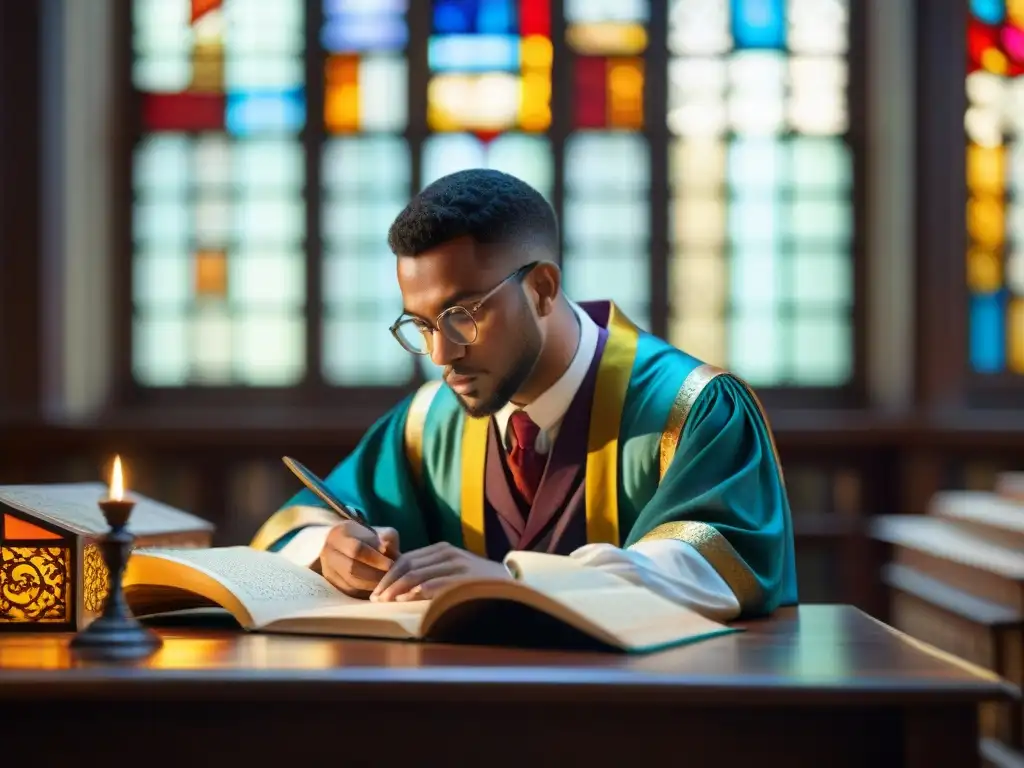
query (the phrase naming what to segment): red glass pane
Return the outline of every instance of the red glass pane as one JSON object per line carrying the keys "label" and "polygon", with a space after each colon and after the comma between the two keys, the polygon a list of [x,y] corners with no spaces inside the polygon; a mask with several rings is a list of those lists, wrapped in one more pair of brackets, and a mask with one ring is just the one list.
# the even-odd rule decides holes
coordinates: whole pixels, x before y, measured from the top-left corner
{"label": "red glass pane", "polygon": [[520,7],[520,36],[538,35],[550,38],[550,0],[521,0]]}
{"label": "red glass pane", "polygon": [[488,144],[499,136],[505,132],[501,130],[478,130],[473,132],[476,137],[484,144]]}
{"label": "red glass pane", "polygon": [[195,23],[200,18],[207,13],[222,6],[222,0],[191,0],[191,23]]}
{"label": "red glass pane", "polygon": [[144,128],[153,131],[176,131],[225,130],[225,108],[226,100],[224,94],[190,93],[179,94],[143,94],[142,99],[142,112]]}
{"label": "red glass pane", "polygon": [[601,128],[607,125],[607,60],[602,57],[578,57],[575,63],[575,128]]}
{"label": "red glass pane", "polygon": [[999,48],[998,35],[998,29],[981,23],[972,19],[969,26],[968,35],[968,57],[972,68],[977,68],[980,64],[983,54],[990,48]]}

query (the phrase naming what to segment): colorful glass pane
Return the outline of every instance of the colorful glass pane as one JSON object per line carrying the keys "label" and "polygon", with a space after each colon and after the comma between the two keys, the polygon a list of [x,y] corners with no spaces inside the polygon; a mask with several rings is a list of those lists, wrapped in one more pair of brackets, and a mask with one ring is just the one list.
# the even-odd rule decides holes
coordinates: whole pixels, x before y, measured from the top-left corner
{"label": "colorful glass pane", "polygon": [[638,326],[649,328],[651,287],[650,254],[650,152],[647,138],[640,132],[644,126],[645,54],[648,44],[649,0],[566,0],[564,7],[568,66],[572,75],[571,111],[572,129],[564,147],[564,207],[562,213],[563,249],[563,277],[567,292],[576,300],[613,299]]}
{"label": "colorful glass pane", "polygon": [[835,386],[847,382],[852,374],[852,157],[846,137],[848,126],[847,92],[848,2],[843,0],[672,0],[670,7],[667,123],[670,133],[670,180],[669,339],[702,360],[734,370],[754,385]]}
{"label": "colorful glass pane", "polygon": [[550,35],[550,0],[432,0],[432,32],[428,40],[427,124],[432,131],[472,132],[485,139],[507,130],[543,132],[551,126],[551,74],[553,51]]}
{"label": "colorful glass pane", "polygon": [[969,356],[973,369],[980,374],[1024,373],[1024,167],[1024,3],[989,0],[971,0],[967,34],[968,60],[966,86],[968,104],[965,119],[966,142],[967,228],[966,280],[970,296]]}
{"label": "colorful glass pane", "polygon": [[352,133],[360,131],[403,131],[408,121],[408,70],[405,49],[409,37],[405,13],[406,1],[384,0],[373,3],[354,3],[337,0],[323,0],[324,25],[320,38],[326,51],[324,109],[325,126],[331,133]]}
{"label": "colorful glass pane", "polygon": [[132,8],[133,42],[133,81],[139,93],[144,133],[135,149],[133,168],[133,371],[138,382],[150,386],[222,385],[287,386],[299,382],[305,371],[304,328],[305,158],[299,133],[305,125],[304,35],[304,0],[240,0],[196,6],[188,0],[134,0]]}

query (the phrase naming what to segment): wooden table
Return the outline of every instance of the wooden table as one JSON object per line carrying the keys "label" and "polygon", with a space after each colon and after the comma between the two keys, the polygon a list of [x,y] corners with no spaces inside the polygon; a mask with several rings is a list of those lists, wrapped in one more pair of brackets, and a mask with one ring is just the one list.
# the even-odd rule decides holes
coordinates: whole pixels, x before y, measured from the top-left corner
{"label": "wooden table", "polygon": [[977,705],[1011,692],[998,678],[917,643],[848,606],[804,606],[746,626],[749,630],[648,656],[561,653],[493,648],[242,634],[228,629],[161,629],[167,641],[157,655],[138,667],[97,666],[73,660],[64,635],[8,635],[0,638],[0,722],[8,755],[45,755],[44,765],[79,765],[89,756],[116,764],[148,764],[160,757],[183,766],[238,765],[435,766],[701,766],[918,766],[930,768],[978,765]]}

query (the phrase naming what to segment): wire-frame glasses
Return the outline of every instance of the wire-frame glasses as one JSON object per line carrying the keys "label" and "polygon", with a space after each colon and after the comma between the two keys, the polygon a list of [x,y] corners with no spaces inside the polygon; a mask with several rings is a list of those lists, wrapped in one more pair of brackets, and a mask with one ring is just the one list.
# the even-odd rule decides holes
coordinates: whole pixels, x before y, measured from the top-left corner
{"label": "wire-frame glasses", "polygon": [[400,317],[390,328],[391,333],[402,346],[413,355],[428,355],[433,347],[434,332],[441,332],[450,342],[461,345],[471,345],[477,341],[479,330],[475,316],[482,306],[509,282],[523,278],[538,262],[532,262],[516,270],[501,281],[483,296],[468,306],[455,305],[441,312],[433,325],[420,318],[405,316]]}

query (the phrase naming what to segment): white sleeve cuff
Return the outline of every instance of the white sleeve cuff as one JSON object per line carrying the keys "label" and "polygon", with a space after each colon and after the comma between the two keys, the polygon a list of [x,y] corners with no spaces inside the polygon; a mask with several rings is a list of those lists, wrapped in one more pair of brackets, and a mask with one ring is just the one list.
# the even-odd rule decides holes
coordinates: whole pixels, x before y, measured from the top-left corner
{"label": "white sleeve cuff", "polygon": [[327,535],[332,526],[318,525],[306,527],[299,531],[278,553],[295,563],[309,568],[318,560],[326,540]]}
{"label": "white sleeve cuff", "polygon": [[690,544],[672,539],[659,539],[638,543],[626,549],[607,544],[589,544],[574,551],[570,556],[585,565],[608,571],[636,585],[646,587],[663,597],[692,609],[713,620],[726,621],[736,618],[740,611],[739,601],[728,585],[709,563]]}

